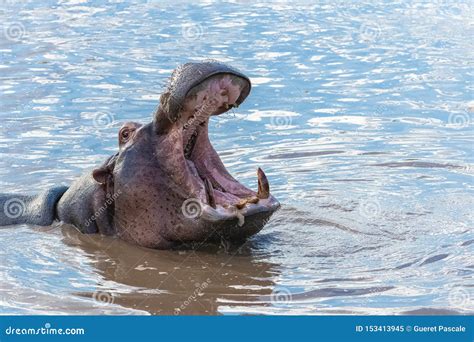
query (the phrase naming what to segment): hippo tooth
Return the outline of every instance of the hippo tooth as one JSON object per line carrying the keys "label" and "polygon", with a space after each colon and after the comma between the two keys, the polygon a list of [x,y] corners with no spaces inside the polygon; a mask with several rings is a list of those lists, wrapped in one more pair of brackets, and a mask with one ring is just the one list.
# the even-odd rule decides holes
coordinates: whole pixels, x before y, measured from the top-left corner
{"label": "hippo tooth", "polygon": [[241,212],[237,211],[236,214],[237,219],[238,217],[238,226],[241,227],[244,225],[245,221],[245,217]]}
{"label": "hippo tooth", "polygon": [[258,203],[259,202],[259,198],[256,196],[252,196],[254,197],[250,197],[243,199],[242,199],[234,206],[238,209],[242,209],[245,205],[249,203],[254,204]]}
{"label": "hippo tooth", "polygon": [[270,189],[268,180],[265,174],[261,168],[258,168],[257,172],[258,180],[258,190],[257,197],[260,199],[265,199],[269,197],[270,193]]}
{"label": "hippo tooth", "polygon": [[242,209],[247,203],[248,202],[247,199],[243,199],[241,200],[236,204],[235,205],[236,208],[238,209]]}
{"label": "hippo tooth", "polygon": [[208,203],[211,207],[215,209],[216,207],[215,199],[214,194],[214,190],[211,182],[206,178],[205,181],[204,180],[206,190]]}
{"label": "hippo tooth", "polygon": [[256,196],[254,196],[250,198],[247,201],[247,203],[250,203],[255,204],[259,202],[259,198]]}

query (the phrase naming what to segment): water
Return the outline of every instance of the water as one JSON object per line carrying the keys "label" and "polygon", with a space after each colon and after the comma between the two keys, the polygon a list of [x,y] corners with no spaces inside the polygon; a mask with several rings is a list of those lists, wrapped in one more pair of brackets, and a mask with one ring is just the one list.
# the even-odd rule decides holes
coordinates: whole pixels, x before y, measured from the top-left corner
{"label": "water", "polygon": [[255,168],[262,166],[282,207],[262,232],[240,249],[210,246],[198,251],[157,251],[136,247],[112,238],[79,235],[66,225],[42,228],[21,226],[0,229],[1,313],[18,314],[325,314],[472,313],[474,309],[473,216],[474,200],[473,165],[473,2],[397,3],[376,4],[355,2],[276,4],[242,1],[227,3],[209,1],[203,4],[150,2],[131,4],[114,1],[92,5],[81,1],[48,3],[2,2],[0,146],[0,184],[3,192],[31,192],[59,184],[68,184],[116,150],[116,131],[123,121],[149,122],[169,72],[181,63],[211,57],[242,69],[253,81],[253,91],[241,108],[212,120],[210,138],[232,174],[252,188],[256,188]]}

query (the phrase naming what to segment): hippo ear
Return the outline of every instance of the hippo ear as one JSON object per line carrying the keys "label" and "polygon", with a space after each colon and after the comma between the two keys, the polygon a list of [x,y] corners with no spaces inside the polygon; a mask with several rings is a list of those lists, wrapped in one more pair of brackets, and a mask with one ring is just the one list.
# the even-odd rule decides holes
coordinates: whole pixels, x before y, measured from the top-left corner
{"label": "hippo ear", "polygon": [[102,184],[106,184],[108,179],[109,179],[109,176],[111,176],[110,171],[105,167],[99,167],[101,168],[94,169],[92,172],[92,176],[97,183]]}
{"label": "hippo ear", "polygon": [[113,179],[113,171],[115,166],[115,162],[117,158],[118,154],[117,152],[116,154],[108,158],[101,166],[97,168],[92,171],[92,176],[97,183],[106,185],[105,184],[112,179]]}

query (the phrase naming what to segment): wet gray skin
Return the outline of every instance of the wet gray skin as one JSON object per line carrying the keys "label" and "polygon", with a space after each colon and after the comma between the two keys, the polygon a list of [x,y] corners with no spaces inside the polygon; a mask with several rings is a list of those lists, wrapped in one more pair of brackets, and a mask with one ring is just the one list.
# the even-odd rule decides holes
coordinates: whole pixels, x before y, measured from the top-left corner
{"label": "wet gray skin", "polygon": [[36,196],[26,196],[0,195],[0,205],[4,206],[14,199],[19,199],[24,211],[17,217],[1,215],[0,225],[25,223],[47,225],[55,218],[73,225],[84,233],[99,233],[107,235],[117,235],[124,240],[141,246],[164,249],[185,243],[227,241],[239,243],[260,231],[280,204],[270,193],[269,183],[263,171],[257,169],[258,189],[254,191],[245,187],[229,174],[209,140],[208,125],[210,116],[220,114],[242,103],[250,92],[251,85],[248,77],[221,62],[187,63],[174,71],[167,89],[161,98],[152,122],[146,125],[130,122],[124,124],[118,134],[118,152],[106,160],[103,165],[84,175],[69,188],[56,188]]}

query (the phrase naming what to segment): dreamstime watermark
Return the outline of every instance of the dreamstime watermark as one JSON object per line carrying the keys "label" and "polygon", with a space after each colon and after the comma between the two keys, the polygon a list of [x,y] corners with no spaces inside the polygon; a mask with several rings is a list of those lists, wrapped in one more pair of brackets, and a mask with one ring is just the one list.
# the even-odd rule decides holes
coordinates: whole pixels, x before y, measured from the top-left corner
{"label": "dreamstime watermark", "polygon": [[115,122],[115,116],[113,113],[106,111],[100,111],[102,112],[97,112],[93,117],[93,125],[99,133],[102,129],[111,127]]}
{"label": "dreamstime watermark", "polygon": [[212,113],[214,111],[218,108],[218,103],[219,103],[217,98],[213,97],[205,101],[201,107],[195,112],[195,114],[190,117],[183,126],[184,130],[192,126],[196,123],[198,124],[201,123],[200,119],[205,119],[209,117]]}
{"label": "dreamstime watermark", "polygon": [[10,41],[14,42],[18,42],[22,40],[25,36],[26,35],[26,31],[24,25],[20,22],[11,22],[9,23],[4,23],[3,29],[5,38]]}
{"label": "dreamstime watermark", "polygon": [[112,196],[107,197],[107,198],[104,203],[98,210],[94,212],[94,214],[85,221],[85,226],[87,227],[93,222],[109,208],[114,202],[122,193],[121,189],[116,191]]}
{"label": "dreamstime watermark", "polygon": [[378,40],[381,34],[381,30],[380,26],[376,23],[374,22],[370,22],[372,23],[362,24],[359,29],[359,35],[360,39],[366,43],[372,43]]}
{"label": "dreamstime watermark", "polygon": [[211,282],[210,278],[208,278],[202,283],[196,283],[195,286],[196,288],[191,295],[189,295],[187,299],[177,308],[175,308],[174,313],[174,315],[179,315],[182,311],[186,309],[186,307],[190,305],[191,303],[196,301],[198,297],[203,295],[203,291],[208,287]]}
{"label": "dreamstime watermark", "polygon": [[187,218],[191,218],[193,219],[198,218],[202,215],[203,207],[202,209],[202,204],[200,200],[195,198],[191,198],[184,201],[181,208],[183,215]]}
{"label": "dreamstime watermark", "polygon": [[93,299],[101,305],[106,305],[113,304],[115,299],[113,294],[109,292],[101,291],[95,291],[92,296]]}
{"label": "dreamstime watermark", "polygon": [[448,298],[449,305],[453,307],[468,308],[472,309],[473,304],[474,304],[470,294],[466,289],[458,287],[452,289],[449,293]]}
{"label": "dreamstime watermark", "polygon": [[19,217],[23,215],[26,209],[26,205],[25,205],[24,201],[18,198],[12,198],[5,201],[3,208],[4,214],[9,218],[14,219]]}
{"label": "dreamstime watermark", "polygon": [[455,128],[463,128],[468,127],[471,123],[472,122],[470,113],[466,112],[462,113],[450,113],[448,119],[448,125],[451,126]]}
{"label": "dreamstime watermark", "polygon": [[189,22],[191,23],[188,23],[182,24],[181,29],[181,33],[184,39],[188,41],[195,41],[201,39],[203,35],[203,30],[202,26],[196,23]]}
{"label": "dreamstime watermark", "polygon": [[282,287],[280,288],[275,288],[272,292],[271,296],[270,297],[271,303],[276,306],[289,304],[292,300],[292,293],[286,288]]}
{"label": "dreamstime watermark", "polygon": [[388,107],[386,105],[382,104],[378,104],[375,109],[374,114],[377,116],[381,116],[387,113],[388,111]]}
{"label": "dreamstime watermark", "polygon": [[372,219],[378,217],[381,213],[381,205],[379,201],[376,197],[377,196],[371,196],[364,199],[359,203],[358,210],[359,214],[363,217],[368,219]]}
{"label": "dreamstime watermark", "polygon": [[290,116],[272,116],[270,120],[270,128],[276,130],[284,130],[290,128],[292,124],[292,117]]}
{"label": "dreamstime watermark", "polygon": [[17,328],[10,326],[5,329],[5,334],[8,335],[85,335],[85,328],[53,328],[50,323],[44,323],[44,327],[34,328]]}

